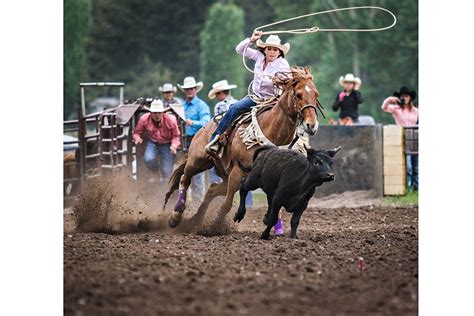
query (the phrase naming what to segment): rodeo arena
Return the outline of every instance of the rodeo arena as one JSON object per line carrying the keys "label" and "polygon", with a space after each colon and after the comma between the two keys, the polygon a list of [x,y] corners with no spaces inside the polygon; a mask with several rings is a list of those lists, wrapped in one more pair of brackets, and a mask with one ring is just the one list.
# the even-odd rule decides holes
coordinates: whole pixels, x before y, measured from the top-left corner
{"label": "rodeo arena", "polygon": [[[299,34],[338,31],[316,27],[283,31],[270,31],[271,27],[288,19],[256,28],[252,35],[236,44],[236,53],[242,55],[244,67],[254,74],[246,95],[232,95],[232,77],[215,82],[200,82],[197,74],[190,74],[178,82],[161,82],[154,95],[129,100],[125,82],[82,82],[79,86],[81,105],[77,109],[77,119],[64,121],[64,312],[69,315],[131,314],[146,315],[417,315],[418,306],[418,204],[391,204],[391,199],[418,191],[418,110],[415,104],[416,92],[402,82],[395,83],[397,91],[375,106],[393,116],[393,125],[377,124],[371,116],[358,115],[358,105],[363,103],[363,81],[349,70],[337,79],[340,91],[319,91],[316,82],[317,71],[303,66],[290,66],[284,57],[292,47],[282,40],[284,33]],[[90,95],[106,89],[117,103],[93,105]],[[386,9],[377,8],[393,16],[393,24],[380,29],[344,30],[381,32],[396,25],[396,16]],[[334,104],[321,104],[317,98],[322,93],[335,95]],[[216,103],[209,105],[198,96],[204,93]],[[326,120],[328,112],[338,112],[338,120]],[[247,66],[249,60],[256,62],[254,67]]]}

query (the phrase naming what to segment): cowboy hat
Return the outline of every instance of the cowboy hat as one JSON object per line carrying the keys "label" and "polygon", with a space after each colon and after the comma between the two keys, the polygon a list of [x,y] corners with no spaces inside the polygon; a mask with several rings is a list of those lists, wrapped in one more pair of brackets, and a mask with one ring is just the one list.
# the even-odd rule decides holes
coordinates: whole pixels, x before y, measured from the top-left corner
{"label": "cowboy hat", "polygon": [[357,90],[358,90],[361,85],[361,79],[357,77],[350,73],[349,73],[344,76],[339,77],[339,81],[340,85],[344,86],[344,83],[347,82],[353,82],[354,84],[354,89]]}
{"label": "cowboy hat", "polygon": [[405,94],[410,95],[412,101],[416,98],[417,94],[416,91],[410,89],[404,86],[402,87],[401,87],[399,92],[394,92],[394,94],[393,95],[398,98],[402,95]]}
{"label": "cowboy hat", "polygon": [[175,86],[174,86],[170,83],[165,83],[164,85],[159,87],[159,91],[163,93],[168,92],[172,92],[176,93],[177,90]]}
{"label": "cowboy hat", "polygon": [[281,44],[281,42],[280,38],[276,35],[270,35],[266,40],[265,42],[261,41],[262,40],[257,40],[256,45],[259,47],[264,48],[268,46],[275,47],[279,48],[284,54],[287,54],[290,49],[290,45],[289,43]]}
{"label": "cowboy hat", "polygon": [[195,78],[191,76],[184,78],[183,85],[177,84],[178,88],[182,91],[184,92],[184,89],[195,88],[197,89],[196,93],[200,91],[203,87],[203,83],[201,82],[196,82]]}
{"label": "cowboy hat", "polygon": [[153,100],[149,108],[148,109],[149,112],[156,113],[160,113],[165,112],[169,110],[169,108],[165,108],[161,100],[157,99],[156,99],[154,100]]}
{"label": "cowboy hat", "polygon": [[208,96],[209,99],[214,99],[217,93],[219,92],[228,90],[233,89],[237,87],[237,85],[233,84],[229,84],[227,80],[222,80],[217,82],[212,85],[212,89],[209,91]]}

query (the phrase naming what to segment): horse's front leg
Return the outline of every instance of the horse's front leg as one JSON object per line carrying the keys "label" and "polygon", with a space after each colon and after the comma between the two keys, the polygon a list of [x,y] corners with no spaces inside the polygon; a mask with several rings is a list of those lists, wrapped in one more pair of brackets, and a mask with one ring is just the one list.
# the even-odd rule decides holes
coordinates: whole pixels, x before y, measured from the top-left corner
{"label": "horse's front leg", "polygon": [[232,207],[234,195],[240,187],[242,178],[243,177],[243,173],[238,166],[234,166],[232,170],[229,175],[227,187],[227,191],[226,198],[224,202],[221,206],[216,216],[211,225],[212,227],[216,227],[220,225],[223,221],[225,217]]}

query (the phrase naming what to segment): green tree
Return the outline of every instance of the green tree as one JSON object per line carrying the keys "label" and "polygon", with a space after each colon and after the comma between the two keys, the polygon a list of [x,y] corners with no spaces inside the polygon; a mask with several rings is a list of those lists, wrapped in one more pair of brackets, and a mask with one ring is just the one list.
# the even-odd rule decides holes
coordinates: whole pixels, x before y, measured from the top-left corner
{"label": "green tree", "polygon": [[84,74],[85,60],[85,39],[91,24],[91,0],[65,0],[64,3],[64,89],[63,93],[64,107],[64,114],[66,118],[74,109],[78,105],[79,85],[81,78]]}
{"label": "green tree", "polygon": [[236,98],[242,98],[246,94],[245,77],[245,69],[242,64],[242,60],[241,56],[235,53],[235,47],[244,37],[244,13],[240,8],[233,4],[214,3],[210,8],[208,17],[203,29],[200,34],[200,44],[201,48],[200,59],[201,72],[200,79],[209,85],[216,81],[226,79],[230,82],[237,84],[238,88],[233,93]]}

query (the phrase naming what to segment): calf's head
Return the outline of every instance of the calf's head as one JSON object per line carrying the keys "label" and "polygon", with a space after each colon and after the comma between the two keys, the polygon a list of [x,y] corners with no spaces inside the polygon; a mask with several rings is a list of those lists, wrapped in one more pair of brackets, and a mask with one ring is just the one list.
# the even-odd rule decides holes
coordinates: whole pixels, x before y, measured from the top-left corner
{"label": "calf's head", "polygon": [[313,175],[322,182],[329,182],[334,180],[334,174],[332,170],[332,158],[336,153],[340,151],[341,146],[328,150],[317,150],[309,148],[306,148],[308,161],[312,167],[313,171]]}

